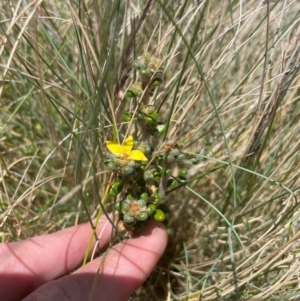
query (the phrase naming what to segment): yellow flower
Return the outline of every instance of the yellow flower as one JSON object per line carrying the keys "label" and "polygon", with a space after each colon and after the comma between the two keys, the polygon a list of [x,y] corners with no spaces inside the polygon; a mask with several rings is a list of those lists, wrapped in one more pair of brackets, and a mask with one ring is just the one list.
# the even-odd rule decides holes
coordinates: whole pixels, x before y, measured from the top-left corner
{"label": "yellow flower", "polygon": [[142,161],[146,161],[148,160],[141,150],[132,150],[134,141],[132,136],[127,137],[125,140],[123,144],[124,145],[121,145],[112,141],[106,141],[106,146],[111,153],[115,156],[122,159],[127,160]]}

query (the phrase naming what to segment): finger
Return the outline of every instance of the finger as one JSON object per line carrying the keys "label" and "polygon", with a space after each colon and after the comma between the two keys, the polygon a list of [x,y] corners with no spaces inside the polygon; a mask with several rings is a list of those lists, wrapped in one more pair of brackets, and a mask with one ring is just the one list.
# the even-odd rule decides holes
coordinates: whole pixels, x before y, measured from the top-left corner
{"label": "finger", "polygon": [[[5,296],[4,300],[19,300],[44,283],[67,273],[81,264],[92,232],[91,225],[88,223],[76,226],[54,233],[30,238],[24,241],[13,243],[0,244],[0,256],[1,260],[0,271],[1,278],[0,285],[0,290]],[[103,247],[107,245],[110,239],[112,226],[105,218],[101,218],[97,228],[97,233],[99,234],[100,246]]]}
{"label": "finger", "polygon": [[[123,241],[110,249],[106,256],[94,260],[78,270],[73,274],[51,282],[44,285],[23,300],[26,301],[52,301],[56,300],[65,301],[101,300],[110,301],[128,300],[133,291],[139,287],[147,278],[155,266],[162,254],[167,244],[167,235],[163,226],[153,222],[150,222],[147,227],[139,237]],[[99,273],[96,272],[100,269]]]}

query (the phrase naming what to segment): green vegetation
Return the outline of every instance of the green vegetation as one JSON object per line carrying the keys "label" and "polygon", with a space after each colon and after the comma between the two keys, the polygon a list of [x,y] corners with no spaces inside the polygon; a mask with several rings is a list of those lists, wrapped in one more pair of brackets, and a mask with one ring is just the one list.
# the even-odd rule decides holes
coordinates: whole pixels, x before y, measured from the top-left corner
{"label": "green vegetation", "polygon": [[[108,144],[122,144],[130,134],[137,141],[146,136],[139,122],[150,132],[152,146],[165,151],[161,160],[171,160],[169,151],[180,146],[180,153],[193,161],[187,168],[180,168],[177,175],[169,181],[160,210],[165,213],[169,234],[169,243],[165,254],[148,280],[131,299],[152,300],[290,300],[299,296],[299,235],[300,225],[299,182],[300,40],[300,1],[207,1],[184,0],[180,1],[147,0],[135,1],[39,1],[4,1],[0,5],[0,94],[1,99],[0,148],[1,171],[0,228],[2,241],[13,241],[44,233],[49,233],[75,224],[88,221],[114,210],[120,200],[123,187],[116,185],[109,191],[116,181]],[[150,75],[137,59],[148,53],[162,63]],[[137,103],[145,90],[148,104],[156,109],[151,111]],[[156,208],[148,207],[148,217],[155,216]],[[147,154],[147,146],[134,145],[135,150],[143,146],[143,153]],[[166,176],[165,166],[158,177]],[[146,205],[140,202],[136,204],[141,210]],[[148,171],[148,176],[154,178],[156,174]],[[140,200],[148,197],[141,193]],[[164,220],[158,213],[157,220]]]}

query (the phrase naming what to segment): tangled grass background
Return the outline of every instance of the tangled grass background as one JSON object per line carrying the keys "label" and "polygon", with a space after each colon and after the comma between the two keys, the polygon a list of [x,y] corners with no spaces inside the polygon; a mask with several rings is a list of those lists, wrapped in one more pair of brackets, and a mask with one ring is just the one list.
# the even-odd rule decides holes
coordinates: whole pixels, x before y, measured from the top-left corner
{"label": "tangled grass background", "polygon": [[95,218],[101,208],[105,213],[112,210],[115,200],[111,199],[101,203],[111,175],[105,164],[107,153],[105,141],[110,140],[114,124],[123,136],[126,128],[121,118],[123,112],[136,109],[136,104],[125,98],[126,88],[136,80],[131,64],[141,53],[149,52],[166,61],[163,82],[151,98],[151,103],[158,107],[160,116],[167,125],[167,130],[160,143],[184,141],[184,153],[198,156],[199,160],[189,171],[186,184],[169,191],[164,202],[171,210],[168,214],[169,244],[164,256],[147,282],[132,296],[133,300],[297,300],[299,293],[299,147],[299,98],[300,6],[298,1],[194,1],[190,0],[178,1],[149,0],[145,1],[80,1],[50,2],[38,1],[2,1],[0,5],[1,135],[0,150],[1,168],[0,221],[2,241],[12,241],[43,233],[47,233]]}

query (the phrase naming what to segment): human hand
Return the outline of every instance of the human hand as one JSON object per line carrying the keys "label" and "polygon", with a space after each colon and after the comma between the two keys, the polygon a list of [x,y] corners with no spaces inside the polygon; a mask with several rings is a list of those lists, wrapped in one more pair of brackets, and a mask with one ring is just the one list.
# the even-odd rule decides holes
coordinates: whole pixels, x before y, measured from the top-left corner
{"label": "human hand", "polygon": [[[122,241],[108,250],[105,256],[99,257],[79,268],[71,274],[63,276],[78,267],[82,262],[91,232],[91,226],[87,224],[78,225],[55,233],[34,237],[18,242],[0,244],[0,292],[1,300],[10,301],[19,301],[24,297],[23,301],[73,301],[102,300],[109,301],[128,300],[133,291],[139,287],[147,278],[156,264],[165,249],[167,241],[167,235],[163,225],[150,221],[146,226],[143,232],[137,237]],[[111,224],[103,217],[97,227],[97,234],[101,233],[99,243],[101,251],[105,250],[111,237]]]}

